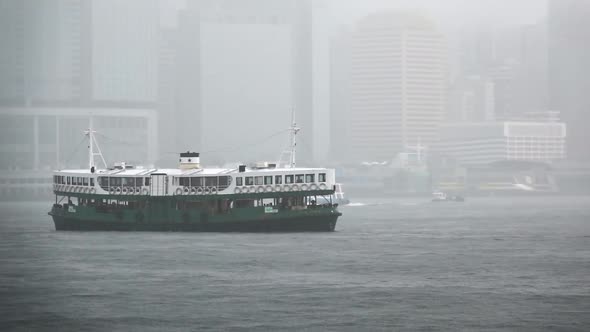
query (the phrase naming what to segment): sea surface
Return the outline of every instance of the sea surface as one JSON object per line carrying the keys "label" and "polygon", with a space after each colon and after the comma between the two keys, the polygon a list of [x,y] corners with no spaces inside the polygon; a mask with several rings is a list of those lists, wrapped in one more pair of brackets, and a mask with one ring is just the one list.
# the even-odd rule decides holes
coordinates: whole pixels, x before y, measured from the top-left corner
{"label": "sea surface", "polygon": [[377,331],[502,331],[590,331],[590,197],[470,198],[464,203],[434,203],[426,199],[365,198],[341,209],[344,214],[333,233],[233,234],[189,233],[57,232],[47,212],[53,203],[0,203],[0,331],[238,331],[242,330]]}

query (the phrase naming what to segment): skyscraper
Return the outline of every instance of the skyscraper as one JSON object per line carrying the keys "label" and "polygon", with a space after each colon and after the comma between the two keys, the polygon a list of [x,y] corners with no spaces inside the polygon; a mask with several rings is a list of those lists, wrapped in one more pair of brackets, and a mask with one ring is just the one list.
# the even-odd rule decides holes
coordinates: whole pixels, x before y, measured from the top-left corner
{"label": "skyscraper", "polygon": [[409,145],[423,144],[428,145],[436,140],[437,129],[444,116],[446,97],[446,79],[447,65],[445,53],[445,40],[428,19],[416,14],[400,12],[385,12],[368,16],[359,23],[352,39],[351,106],[351,147],[355,158],[378,160],[390,160]]}
{"label": "skyscraper", "polygon": [[[180,14],[177,34],[182,43],[178,43],[175,56],[178,68],[177,101],[178,130],[176,134],[183,137],[177,144],[188,144],[210,154],[208,160],[216,159],[221,161],[251,160],[255,158],[276,159],[287,142],[287,135],[279,136],[256,149],[234,149],[227,152],[227,147],[259,140],[289,126],[291,111],[295,110],[297,125],[302,128],[298,148],[301,163],[309,162],[313,157],[325,157],[329,140],[328,101],[328,64],[327,29],[322,25],[322,34],[313,34],[314,29],[323,18],[314,13],[315,2],[294,0],[258,0],[245,2],[237,0],[203,1],[187,2],[187,8]],[[316,144],[316,138],[324,141]],[[326,137],[317,137],[324,132]],[[317,116],[323,111],[325,116]]]}
{"label": "skyscraper", "polygon": [[2,0],[0,4],[0,63],[0,102],[14,105],[36,103],[50,103],[77,100],[81,95],[82,59],[82,15],[84,4],[78,1],[52,0],[37,1],[25,0],[20,1]]}
{"label": "skyscraper", "polygon": [[340,28],[334,35],[331,40],[330,59],[330,115],[330,151],[331,159],[337,161],[345,161],[348,155],[348,151],[350,147],[350,110],[351,98],[350,94],[351,90],[351,41],[352,31],[350,27],[346,26]]}
{"label": "skyscraper", "polygon": [[590,2],[586,0],[550,0],[549,5],[549,83],[550,108],[561,112],[561,118],[567,125],[568,130],[567,151],[568,159],[589,162],[590,158],[590,149],[588,145],[590,141],[590,132],[588,128],[590,121],[590,48]]}
{"label": "skyscraper", "polygon": [[84,1],[80,0],[25,0],[21,1],[1,0],[0,5],[0,42],[3,50],[0,54],[0,102],[16,105],[58,105],[77,106],[110,105],[153,106],[156,100],[157,80],[158,13],[156,0],[129,0],[125,1],[105,0]]}
{"label": "skyscraper", "polygon": [[159,23],[157,0],[96,0],[92,2],[90,25],[91,23],[91,60],[92,80],[91,78],[92,93],[91,97],[93,101],[130,104],[153,105],[157,99],[157,78]]}
{"label": "skyscraper", "polygon": [[64,155],[75,149],[81,132],[88,124],[88,118],[92,115],[96,129],[105,136],[116,137],[117,141],[103,142],[106,157],[112,161],[124,159],[148,163],[153,162],[157,133],[154,129],[156,103],[158,23],[157,0],[129,0],[125,1],[101,0],[0,0],[0,112],[5,129],[2,135],[2,168],[22,169],[55,167],[64,162],[76,163],[80,160],[64,160]]}

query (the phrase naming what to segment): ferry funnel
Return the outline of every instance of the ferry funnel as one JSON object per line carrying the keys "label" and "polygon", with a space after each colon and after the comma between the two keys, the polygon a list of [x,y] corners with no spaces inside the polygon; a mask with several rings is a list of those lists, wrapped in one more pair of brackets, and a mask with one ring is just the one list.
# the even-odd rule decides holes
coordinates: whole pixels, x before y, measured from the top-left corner
{"label": "ferry funnel", "polygon": [[180,153],[180,158],[179,160],[180,164],[179,168],[184,170],[189,169],[196,169],[200,168],[200,159],[199,154],[200,153],[187,151],[187,152]]}

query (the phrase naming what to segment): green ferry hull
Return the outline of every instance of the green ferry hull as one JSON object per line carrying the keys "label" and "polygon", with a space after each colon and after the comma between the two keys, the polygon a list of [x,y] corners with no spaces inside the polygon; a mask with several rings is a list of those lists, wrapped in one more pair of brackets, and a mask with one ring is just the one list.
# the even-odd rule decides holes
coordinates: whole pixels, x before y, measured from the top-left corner
{"label": "green ferry hull", "polygon": [[330,232],[335,230],[338,215],[330,216],[311,216],[297,217],[269,220],[253,220],[221,222],[202,222],[198,223],[192,222],[128,222],[104,221],[88,219],[78,219],[69,217],[52,215],[56,230],[61,231],[151,231],[162,232],[166,231],[183,232]]}

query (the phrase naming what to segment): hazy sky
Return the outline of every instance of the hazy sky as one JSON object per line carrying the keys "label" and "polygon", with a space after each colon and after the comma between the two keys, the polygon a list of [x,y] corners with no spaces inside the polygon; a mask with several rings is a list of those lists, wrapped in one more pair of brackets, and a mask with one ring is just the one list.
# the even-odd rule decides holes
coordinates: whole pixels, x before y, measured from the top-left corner
{"label": "hazy sky", "polygon": [[330,0],[331,6],[335,19],[345,23],[350,20],[380,8],[406,8],[423,10],[444,21],[462,23],[480,22],[525,23],[533,23],[544,17],[546,12],[547,0],[372,0],[358,1],[348,0],[344,1],[338,0]]}
{"label": "hazy sky", "polygon": [[[332,13],[332,18],[335,24],[342,24],[351,23],[360,17],[378,9],[389,8],[407,8],[424,10],[442,22],[460,24],[477,22],[481,23],[533,23],[544,17],[547,9],[547,0],[325,0]],[[192,0],[161,0],[161,21],[164,26],[174,26],[176,22],[175,17],[177,10],[183,8],[185,3]]]}

